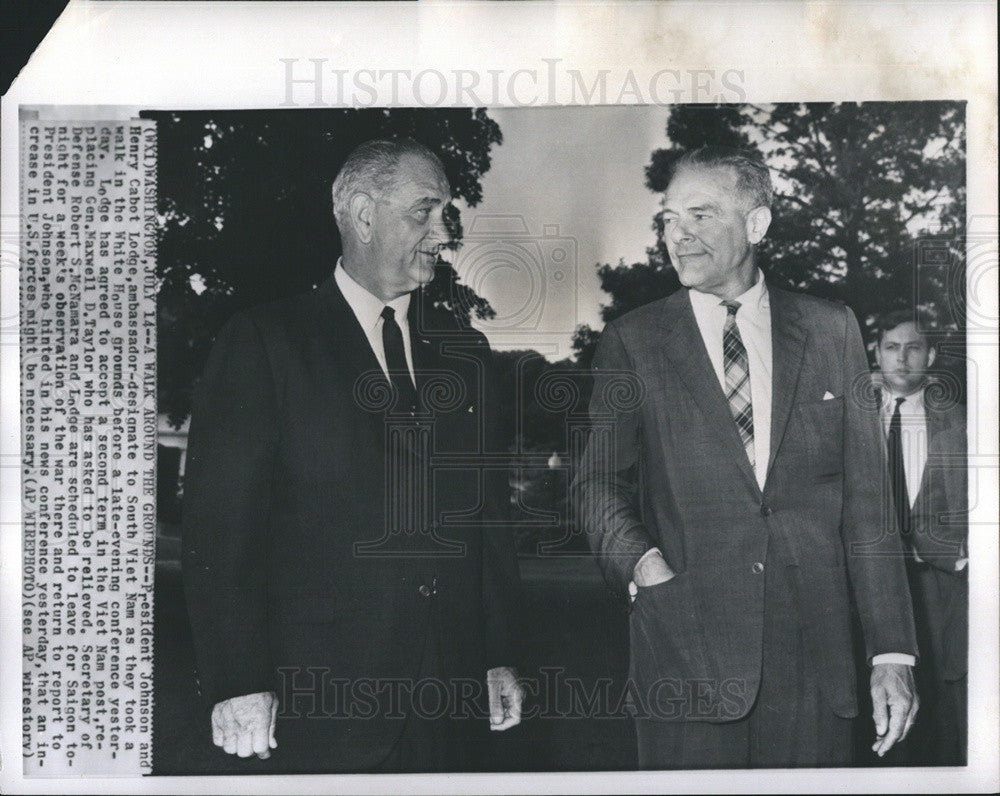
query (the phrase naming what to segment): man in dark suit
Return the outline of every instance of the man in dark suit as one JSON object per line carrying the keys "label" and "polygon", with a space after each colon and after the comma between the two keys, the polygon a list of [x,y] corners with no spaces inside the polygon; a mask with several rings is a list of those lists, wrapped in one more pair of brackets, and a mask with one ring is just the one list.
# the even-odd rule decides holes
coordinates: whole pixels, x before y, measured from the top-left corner
{"label": "man in dark suit", "polygon": [[[286,771],[405,771],[450,770],[483,765],[472,757],[486,735],[478,728],[505,729],[519,722],[522,691],[514,669],[517,564],[510,535],[501,520],[506,499],[503,473],[486,471],[483,462],[491,447],[489,346],[483,336],[421,303],[420,287],[432,279],[440,246],[448,239],[442,216],[452,194],[438,157],[415,141],[369,141],[350,154],[333,185],[334,212],[343,243],[343,257],[317,290],[237,314],[219,334],[197,394],[192,416],[184,505],[184,574],[202,694],[212,709],[213,742],[231,754],[275,758],[267,766]],[[438,457],[448,457],[448,468],[431,466]]]}
{"label": "man in dark suit", "polygon": [[896,515],[910,553],[907,562],[918,639],[922,652],[917,674],[923,705],[905,760],[915,764],[965,765],[967,742],[968,566],[967,548],[968,518],[966,412],[944,386],[929,375],[937,352],[928,335],[931,325],[923,314],[911,309],[888,313],[876,321],[876,361],[880,369],[873,375],[878,389]]}
{"label": "man in dark suit", "polygon": [[850,618],[851,592],[862,616],[874,700],[875,750],[881,756],[910,730],[917,707],[912,671],[916,647],[903,559],[895,523],[886,523],[885,463],[876,414],[860,402],[855,386],[868,370],[857,321],[843,305],[780,290],[766,283],[755,262],[755,248],[767,233],[773,191],[766,165],[734,149],[702,148],[680,158],[664,198],[662,219],[670,258],[685,289],[634,311],[605,326],[594,358],[593,433],[575,481],[583,525],[611,586],[634,594],[630,617],[630,676],[634,686],[639,762],[642,768],[841,766],[852,761],[851,718],[857,710]]}

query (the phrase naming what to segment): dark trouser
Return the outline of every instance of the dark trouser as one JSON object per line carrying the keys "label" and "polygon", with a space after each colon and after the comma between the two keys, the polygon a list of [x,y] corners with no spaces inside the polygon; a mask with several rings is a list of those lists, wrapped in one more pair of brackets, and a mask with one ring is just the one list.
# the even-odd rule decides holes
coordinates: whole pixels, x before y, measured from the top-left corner
{"label": "dark trouser", "polygon": [[967,633],[967,597],[966,584],[962,575],[943,572],[926,563],[908,560],[908,568],[921,656],[917,666],[918,695],[921,701],[914,733],[919,759],[913,764],[964,765],[966,760],[967,736],[967,677],[954,677],[965,669],[967,641],[961,634]]}
{"label": "dark trouser", "polygon": [[[395,683],[401,686],[390,700],[380,702],[376,713],[366,722],[364,718],[345,721],[347,709],[330,695],[327,702],[313,700],[308,686],[314,681],[305,676],[297,687],[307,692],[297,707],[300,718],[282,721],[279,715],[278,746],[271,760],[266,762],[266,771],[286,773],[323,773],[330,772],[375,773],[437,772],[482,770],[485,743],[489,741],[485,670],[473,681],[471,677],[454,678],[445,664],[440,641],[442,628],[436,611],[432,611],[419,661],[414,661],[416,677],[391,677],[377,689],[381,695],[385,686]],[[456,689],[476,686],[483,693],[461,702],[455,699]],[[347,695],[349,708],[368,709],[373,705]],[[314,704],[336,715],[308,716]],[[337,695],[331,687],[328,694]]]}
{"label": "dark trouser", "polygon": [[793,574],[784,567],[769,560],[766,574],[761,685],[755,703],[748,715],[737,721],[718,723],[692,721],[666,722],[644,719],[636,720],[639,766],[643,769],[709,768],[765,768],[847,766],[853,763],[852,720],[837,716],[824,699],[817,676],[805,666],[805,640],[794,597]]}
{"label": "dark trouser", "polygon": [[[436,688],[424,689],[426,700],[415,710],[411,708],[400,737],[388,756],[374,769],[372,773],[422,773],[476,771],[482,770],[489,763],[486,758],[489,728],[485,694],[487,673],[483,671],[479,676],[484,693],[477,710],[457,710],[457,705],[450,703],[441,705]],[[427,634],[418,680],[441,679],[440,673],[447,670],[442,663],[441,647],[438,640],[443,629],[436,611],[431,616],[432,626]],[[453,684],[444,682],[446,692],[453,693]]]}

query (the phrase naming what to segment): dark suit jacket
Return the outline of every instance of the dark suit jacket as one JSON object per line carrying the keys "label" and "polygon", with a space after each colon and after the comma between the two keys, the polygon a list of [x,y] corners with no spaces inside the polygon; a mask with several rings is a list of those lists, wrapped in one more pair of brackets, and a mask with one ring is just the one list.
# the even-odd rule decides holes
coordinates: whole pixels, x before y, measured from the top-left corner
{"label": "dark suit jacket", "polygon": [[965,410],[959,405],[937,410],[931,401],[924,401],[931,404],[927,409],[928,456],[921,483],[912,511],[912,544],[918,555],[933,567],[919,579],[920,593],[913,596],[922,602],[922,615],[926,617],[933,651],[934,667],[944,680],[955,681],[966,675],[968,664],[968,566],[956,572],[955,563],[967,553],[968,529],[968,471]]}
{"label": "dark suit jacket", "polygon": [[[219,334],[194,402],[185,485],[183,566],[201,689],[208,705],[239,695],[276,689],[283,700],[278,728],[279,748],[299,745],[316,750],[301,761],[309,770],[364,770],[387,756],[410,708],[391,705],[391,690],[379,692],[383,680],[415,678],[419,671],[442,678],[468,678],[484,689],[487,668],[515,664],[513,648],[517,565],[509,529],[500,521],[506,504],[506,474],[482,472],[482,453],[491,446],[490,348],[480,333],[460,329],[450,316],[420,316],[418,295],[411,302],[410,326],[415,370],[426,407],[437,407],[419,429],[410,418],[390,418],[385,402],[391,391],[362,330],[331,275],[316,291],[237,314]],[[451,454],[454,469],[434,471],[431,483],[407,487],[400,474],[428,457]],[[440,652],[431,670],[422,658],[429,633]],[[329,678],[325,704],[316,699],[318,676]],[[387,527],[416,533],[385,536]],[[398,444],[399,457],[386,452]]]}
{"label": "dark suit jacket", "polygon": [[[667,685],[654,696],[669,703],[653,716],[668,719],[732,719],[747,714],[758,690],[761,670],[765,560],[773,577],[788,577],[794,585],[810,665],[820,676],[826,698],[835,712],[848,717],[857,711],[850,617],[851,589],[861,615],[868,657],[885,652],[916,653],[909,594],[898,533],[886,507],[884,454],[875,402],[864,397],[868,367],[856,319],[844,306],[770,287],[773,352],[771,452],[764,491],[759,488],[701,337],[686,289],[629,313],[605,327],[595,357],[591,418],[594,432],[575,481],[582,522],[610,585],[624,591],[643,552],[657,545],[677,577],[640,592],[631,615],[631,670],[643,695],[659,680]],[[702,689],[703,703],[692,712],[691,689]],[[615,379],[633,382],[627,389],[615,389]]]}

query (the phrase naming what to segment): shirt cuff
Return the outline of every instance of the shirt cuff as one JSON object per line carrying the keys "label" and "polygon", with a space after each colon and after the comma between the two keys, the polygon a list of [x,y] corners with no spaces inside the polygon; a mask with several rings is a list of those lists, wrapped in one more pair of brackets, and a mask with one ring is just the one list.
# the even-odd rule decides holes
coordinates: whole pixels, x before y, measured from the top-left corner
{"label": "shirt cuff", "polygon": [[910,666],[915,666],[916,662],[915,656],[909,654],[899,653],[884,653],[873,656],[871,662],[872,667],[878,664],[902,664]]}
{"label": "shirt cuff", "polygon": [[967,567],[969,559],[967,558],[961,558],[956,561],[955,566],[955,571],[958,572],[963,570]]}
{"label": "shirt cuff", "polygon": [[652,547],[644,553],[636,563],[636,568],[645,560],[652,555],[662,556],[661,551],[656,547]]}
{"label": "shirt cuff", "polygon": [[[663,556],[658,547],[652,547],[643,554],[637,562],[633,570],[634,571],[641,563],[652,555]],[[638,591],[638,588],[633,580],[631,580],[628,585],[628,589],[630,601],[634,601]]]}

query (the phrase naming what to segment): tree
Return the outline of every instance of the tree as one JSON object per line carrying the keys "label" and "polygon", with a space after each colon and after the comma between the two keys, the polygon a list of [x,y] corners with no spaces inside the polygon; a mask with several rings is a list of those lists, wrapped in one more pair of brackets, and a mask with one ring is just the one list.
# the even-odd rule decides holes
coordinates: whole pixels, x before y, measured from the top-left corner
{"label": "tree", "polygon": [[[666,128],[669,145],[652,153],[646,172],[646,185],[655,192],[665,191],[673,163],[686,151],[707,144],[743,147],[760,153],[775,177],[774,221],[759,252],[760,263],[773,283],[799,291],[840,299],[854,310],[863,325],[870,325],[878,313],[916,303],[929,312],[943,330],[953,330],[952,354],[964,328],[962,284],[958,274],[964,253],[965,217],[965,105],[959,101],[881,103],[805,103],[764,106],[676,106],[670,111]],[[646,263],[598,267],[598,276],[611,301],[601,309],[605,323],[628,310],[674,291],[679,284],[666,252],[661,213],[652,220],[656,237]],[[578,360],[590,357],[598,335],[593,330],[580,327],[573,341]],[[934,253],[932,265],[922,259],[929,246]]]}
{"label": "tree", "polygon": [[[327,109],[289,112],[269,111],[147,112],[142,115],[156,120],[158,131],[158,209],[161,220],[158,236],[158,393],[160,410],[178,427],[189,414],[192,390],[218,329],[236,310],[305,290],[325,279],[340,255],[341,245],[332,215],[331,183],[347,154],[361,142],[374,138],[410,137],[428,144],[441,158],[455,197],[474,207],[482,198],[481,178],[490,166],[490,149],[503,141],[500,129],[483,109]],[[425,292],[432,305],[455,312],[463,319],[492,317],[490,305],[461,282],[452,267],[441,260],[434,280]],[[456,244],[463,234],[458,210],[452,210],[447,221]]]}

